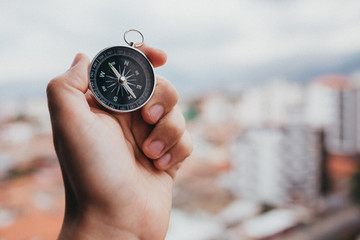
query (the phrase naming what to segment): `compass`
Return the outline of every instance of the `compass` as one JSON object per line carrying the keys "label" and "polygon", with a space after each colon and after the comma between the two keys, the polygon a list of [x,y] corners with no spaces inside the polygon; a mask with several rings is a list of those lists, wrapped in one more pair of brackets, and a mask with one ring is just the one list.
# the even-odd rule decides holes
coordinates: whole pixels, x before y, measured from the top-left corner
{"label": "compass", "polygon": [[[142,46],[144,39],[143,35],[137,30],[132,29],[125,32],[124,39],[129,46],[115,46],[104,49],[97,54],[91,63],[89,71],[89,87],[98,102],[107,109],[117,112],[128,112],[137,110],[146,104],[149,100],[154,92],[156,81],[153,67],[145,55],[135,48]],[[139,43],[128,42],[125,35],[130,32],[138,32],[143,40]]]}

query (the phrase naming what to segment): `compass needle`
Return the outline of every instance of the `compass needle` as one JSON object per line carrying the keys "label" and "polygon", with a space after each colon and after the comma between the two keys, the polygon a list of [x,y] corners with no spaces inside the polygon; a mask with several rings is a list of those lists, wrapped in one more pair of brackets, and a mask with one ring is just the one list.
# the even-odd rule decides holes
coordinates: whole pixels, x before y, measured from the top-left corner
{"label": "compass needle", "polygon": [[109,65],[111,69],[117,77],[118,78],[122,77],[121,76],[114,66],[109,62],[108,61],[108,65]]}
{"label": "compass needle", "polygon": [[131,96],[135,98],[136,100],[136,96],[132,90],[126,82],[124,83],[125,89],[127,89]]}
{"label": "compass needle", "polygon": [[129,95],[128,89],[123,85],[122,85],[126,93]]}

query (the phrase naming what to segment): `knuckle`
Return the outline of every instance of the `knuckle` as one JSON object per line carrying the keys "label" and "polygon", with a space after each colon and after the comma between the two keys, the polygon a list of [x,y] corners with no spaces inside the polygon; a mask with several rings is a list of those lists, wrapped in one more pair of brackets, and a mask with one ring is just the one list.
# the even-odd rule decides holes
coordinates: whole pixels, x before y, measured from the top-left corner
{"label": "knuckle", "polygon": [[57,77],[53,79],[48,83],[46,90],[46,92],[47,96],[48,96],[54,93],[54,92],[58,87],[60,80],[59,82],[59,77]]}
{"label": "knuckle", "polygon": [[173,139],[179,140],[182,136],[183,135],[186,128],[185,118],[183,116],[179,108],[174,108],[171,112],[166,115],[159,123],[159,128],[163,131],[167,133],[166,135],[171,136],[172,140]]}
{"label": "knuckle", "polygon": [[177,171],[181,168],[182,164],[182,161],[177,163],[174,165],[174,170]]}
{"label": "knuckle", "polygon": [[173,155],[174,155],[176,160],[174,162],[180,163],[186,160],[191,154],[193,150],[193,147],[191,138],[190,134],[186,131],[182,136],[181,139],[172,150]]}
{"label": "knuckle", "polygon": [[176,138],[181,138],[184,133],[186,127],[185,122],[185,120],[182,114],[176,114],[179,116],[174,116],[172,121],[169,122],[169,127],[172,131]]}
{"label": "knuckle", "polygon": [[177,103],[179,98],[179,95],[175,87],[171,84],[170,86],[169,84],[168,90],[168,94],[169,96],[172,100],[172,102]]}
{"label": "knuckle", "polygon": [[174,139],[178,139],[183,135],[184,129],[182,126],[182,124],[179,124],[179,121],[170,121],[167,123],[166,130]]}
{"label": "knuckle", "polygon": [[175,105],[178,101],[179,97],[179,95],[176,89],[171,82],[164,78],[160,77],[158,77],[156,87],[162,91],[163,95],[164,101],[171,104],[171,105]]}
{"label": "knuckle", "polygon": [[184,134],[183,140],[184,142],[184,148],[183,152],[185,153],[185,158],[189,157],[191,154],[193,150],[192,138],[189,132],[187,130]]}

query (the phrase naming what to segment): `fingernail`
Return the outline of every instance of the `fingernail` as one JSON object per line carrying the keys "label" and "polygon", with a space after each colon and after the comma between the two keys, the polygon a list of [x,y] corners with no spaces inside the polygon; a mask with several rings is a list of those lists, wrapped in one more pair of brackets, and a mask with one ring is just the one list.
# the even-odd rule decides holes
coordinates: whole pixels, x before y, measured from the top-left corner
{"label": "fingernail", "polygon": [[155,123],[160,119],[164,112],[164,109],[162,105],[158,104],[155,105],[150,108],[149,116],[150,114],[150,119]]}
{"label": "fingernail", "polygon": [[164,143],[158,140],[154,140],[156,141],[151,142],[149,146],[149,149],[152,155],[155,156],[159,156],[162,151],[163,150],[165,146]]}
{"label": "fingernail", "polygon": [[77,54],[74,59],[72,64],[71,65],[71,69],[73,67],[79,62],[80,58],[80,54]]}
{"label": "fingernail", "polygon": [[157,163],[160,167],[161,168],[163,169],[167,167],[170,162],[171,156],[169,153],[167,153],[160,158],[161,159],[156,160]]}

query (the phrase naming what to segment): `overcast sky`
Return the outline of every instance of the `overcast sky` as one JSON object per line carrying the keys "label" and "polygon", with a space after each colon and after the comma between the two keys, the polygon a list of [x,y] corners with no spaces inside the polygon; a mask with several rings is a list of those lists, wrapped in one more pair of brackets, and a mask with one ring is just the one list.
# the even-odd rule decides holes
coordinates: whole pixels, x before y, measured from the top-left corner
{"label": "overcast sky", "polygon": [[186,0],[179,1],[171,0],[126,1],[120,0],[89,0],[85,1],[63,0],[37,0],[31,1],[13,0],[0,2],[0,82],[23,81],[46,81],[66,70],[77,52],[82,52],[93,58],[97,52],[106,47],[125,44],[122,37],[126,29],[135,28],[142,31],[148,44],[161,48],[168,53],[168,64],[156,71],[168,77],[178,86],[185,85],[205,86],[209,81],[217,83],[242,80],[237,78],[238,74],[247,69],[256,69],[265,64],[303,56],[321,56],[360,53],[360,1],[356,0]]}

